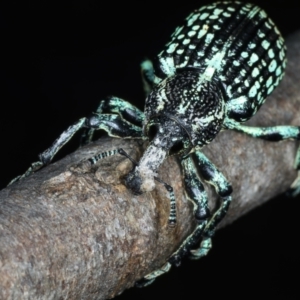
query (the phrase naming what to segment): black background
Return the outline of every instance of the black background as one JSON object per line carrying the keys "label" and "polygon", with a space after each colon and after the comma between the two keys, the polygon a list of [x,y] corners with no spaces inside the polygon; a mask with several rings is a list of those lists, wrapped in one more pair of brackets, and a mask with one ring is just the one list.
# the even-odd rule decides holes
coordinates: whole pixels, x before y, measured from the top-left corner
{"label": "black background", "polygon": [[[192,10],[210,2],[208,1],[182,1],[180,5],[173,2],[142,1],[138,4],[127,2],[79,0],[71,3],[47,1],[24,1],[22,5],[11,0],[9,7],[3,7],[0,11],[1,43],[0,69],[1,89],[0,87],[1,107],[0,129],[1,133],[1,161],[0,188],[4,187],[13,177],[24,172],[31,163],[37,160],[37,154],[46,149],[62,131],[79,118],[90,114],[97,106],[100,100],[109,95],[116,95],[133,103],[142,109],[144,104],[144,99],[139,70],[139,63],[145,57],[153,57],[159,53],[173,31]],[[280,299],[299,299],[298,283],[299,257],[300,249],[298,242],[299,199],[288,199],[280,196],[228,227],[219,231],[213,241],[214,246],[208,257],[196,262],[185,260],[180,268],[173,268],[169,274],[161,277],[150,287],[142,289],[129,289],[118,299],[144,299],[167,296],[174,299],[195,297],[200,298],[226,296],[236,299],[252,296],[276,296]],[[252,1],[265,9],[285,36],[300,28],[298,1],[276,1]],[[79,140],[77,136],[56,156],[59,158],[76,149]]]}

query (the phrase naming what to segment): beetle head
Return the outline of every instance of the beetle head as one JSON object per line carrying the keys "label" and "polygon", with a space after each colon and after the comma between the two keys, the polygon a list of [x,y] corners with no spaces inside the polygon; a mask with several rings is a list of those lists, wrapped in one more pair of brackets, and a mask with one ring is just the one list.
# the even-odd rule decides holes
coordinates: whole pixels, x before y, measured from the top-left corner
{"label": "beetle head", "polygon": [[191,149],[191,145],[188,134],[182,126],[175,120],[162,115],[151,119],[144,129],[145,133],[149,138],[150,143],[149,144],[138,164],[125,178],[125,185],[135,194],[141,194],[141,193],[153,190],[155,186],[154,179],[160,166],[166,158],[171,155],[186,155]]}

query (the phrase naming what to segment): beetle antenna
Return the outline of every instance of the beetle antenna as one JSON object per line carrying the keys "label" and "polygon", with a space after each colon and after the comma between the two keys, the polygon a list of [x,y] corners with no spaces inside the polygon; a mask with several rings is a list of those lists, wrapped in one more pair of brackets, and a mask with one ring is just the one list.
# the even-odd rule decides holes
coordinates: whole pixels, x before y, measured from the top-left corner
{"label": "beetle antenna", "polygon": [[130,160],[136,167],[138,164],[134,159],[127,154],[127,152],[125,152],[123,148],[119,148],[118,151],[119,154],[124,156]]}

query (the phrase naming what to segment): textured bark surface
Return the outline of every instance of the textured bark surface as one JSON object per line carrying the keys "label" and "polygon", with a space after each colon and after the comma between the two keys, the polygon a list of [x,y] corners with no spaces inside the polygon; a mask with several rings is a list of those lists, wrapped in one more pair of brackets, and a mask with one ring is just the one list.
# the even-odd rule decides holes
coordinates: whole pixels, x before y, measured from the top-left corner
{"label": "textured bark surface", "polygon": [[[135,197],[122,184],[122,178],[132,167],[130,161],[120,156],[111,157],[101,161],[92,168],[86,159],[97,153],[122,146],[129,154],[138,159],[143,151],[143,146],[137,142],[117,139],[104,138],[79,150],[56,163],[52,164],[26,179],[0,191],[0,299],[104,299],[111,298],[132,286],[136,280],[162,265],[192,229],[193,225],[192,207],[183,194],[181,174],[175,158],[168,159],[161,168],[159,176],[174,187],[177,201],[178,223],[176,228],[170,229],[167,224],[169,209],[168,195],[165,189],[158,183],[154,192]],[[238,133],[226,131],[221,133],[203,152],[212,160],[233,185],[233,202],[229,212],[221,225],[225,226],[260,204],[286,190],[296,176],[293,164],[297,146],[293,140],[275,143],[254,139]],[[259,112],[248,124],[263,126],[285,124],[300,125],[300,82],[300,32],[288,39],[288,53],[289,61],[286,75],[283,81]],[[217,198],[213,191],[208,188],[211,207],[215,205]]]}

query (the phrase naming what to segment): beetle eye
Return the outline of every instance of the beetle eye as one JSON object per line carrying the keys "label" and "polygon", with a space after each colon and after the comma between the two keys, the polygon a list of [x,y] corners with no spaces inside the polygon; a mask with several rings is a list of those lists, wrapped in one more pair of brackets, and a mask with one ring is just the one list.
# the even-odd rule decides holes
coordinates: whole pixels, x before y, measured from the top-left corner
{"label": "beetle eye", "polygon": [[148,131],[149,142],[151,142],[154,138],[156,135],[158,131],[158,129],[157,125],[151,125]]}
{"label": "beetle eye", "polygon": [[175,155],[179,153],[184,149],[184,145],[183,142],[178,140],[179,141],[176,141],[174,145],[170,148],[169,153],[169,155]]}

